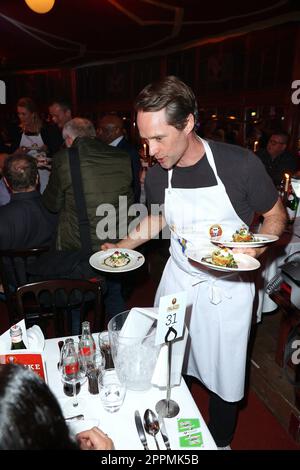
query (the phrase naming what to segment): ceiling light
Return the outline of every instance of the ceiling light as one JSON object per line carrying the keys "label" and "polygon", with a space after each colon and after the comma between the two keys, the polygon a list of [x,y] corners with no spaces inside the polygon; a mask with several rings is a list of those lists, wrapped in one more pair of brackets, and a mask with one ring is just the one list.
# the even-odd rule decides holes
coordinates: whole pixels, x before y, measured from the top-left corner
{"label": "ceiling light", "polygon": [[53,7],[55,2],[55,0],[25,0],[26,3],[28,7],[34,11],[34,12],[42,14],[49,12]]}

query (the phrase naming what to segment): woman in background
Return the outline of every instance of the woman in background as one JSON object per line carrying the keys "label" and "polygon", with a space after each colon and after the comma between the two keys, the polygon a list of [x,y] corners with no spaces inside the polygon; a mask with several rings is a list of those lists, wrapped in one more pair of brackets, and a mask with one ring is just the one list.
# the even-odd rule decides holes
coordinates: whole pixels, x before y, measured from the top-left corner
{"label": "woman in background", "polygon": [[39,115],[37,106],[31,98],[27,97],[23,97],[18,100],[17,105],[17,112],[19,120],[19,125],[13,132],[11,136],[12,140],[11,151],[14,153],[23,153],[37,158],[40,180],[40,191],[42,194],[48,182],[51,167],[49,158],[48,157],[53,155],[60,148],[60,142],[58,134],[54,126],[44,125]]}

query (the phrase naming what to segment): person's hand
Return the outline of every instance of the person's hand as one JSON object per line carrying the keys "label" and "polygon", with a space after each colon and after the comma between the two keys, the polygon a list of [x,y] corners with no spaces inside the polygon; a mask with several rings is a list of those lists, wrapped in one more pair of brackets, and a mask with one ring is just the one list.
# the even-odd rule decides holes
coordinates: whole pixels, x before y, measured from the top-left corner
{"label": "person's hand", "polygon": [[90,429],[79,433],[76,436],[79,446],[81,450],[113,450],[114,448],[113,441],[109,438],[107,434],[106,434],[97,427],[94,427]]}
{"label": "person's hand", "polygon": [[45,152],[42,152],[36,156],[37,167],[40,168],[45,168],[49,170],[51,170],[51,161],[47,156]]}
{"label": "person's hand", "polygon": [[109,243],[108,242],[103,244],[102,244],[100,248],[100,249],[105,251],[109,249],[116,249],[118,248],[118,244],[116,243],[117,244]]}
{"label": "person's hand", "polygon": [[13,155],[19,156],[17,155],[23,155],[28,153],[29,149],[28,147],[22,146],[23,147],[19,147],[14,151]]}
{"label": "person's hand", "polygon": [[233,253],[243,253],[255,258],[258,258],[266,249],[266,247],[261,247],[259,248],[234,248],[232,249]]}

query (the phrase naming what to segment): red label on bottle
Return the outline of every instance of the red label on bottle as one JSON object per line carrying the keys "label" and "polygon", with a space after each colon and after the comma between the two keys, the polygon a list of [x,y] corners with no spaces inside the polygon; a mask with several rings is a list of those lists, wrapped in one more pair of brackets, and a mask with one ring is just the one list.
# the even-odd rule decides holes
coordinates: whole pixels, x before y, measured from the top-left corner
{"label": "red label on bottle", "polygon": [[82,355],[87,356],[85,355],[89,355],[91,354],[91,350],[90,346],[85,346],[81,348],[80,351]]}
{"label": "red label on bottle", "polygon": [[67,364],[65,367],[65,373],[68,375],[73,375],[77,374],[79,370],[79,366],[78,362],[74,362],[76,363]]}

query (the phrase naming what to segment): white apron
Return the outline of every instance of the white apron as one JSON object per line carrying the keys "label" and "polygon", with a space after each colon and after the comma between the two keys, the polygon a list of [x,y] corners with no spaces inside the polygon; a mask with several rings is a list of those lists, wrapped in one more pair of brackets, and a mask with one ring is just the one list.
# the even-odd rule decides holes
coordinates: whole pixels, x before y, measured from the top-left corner
{"label": "white apron", "polygon": [[[25,147],[28,149],[27,154],[35,158],[40,153],[40,149],[45,145],[42,139],[41,134],[31,136],[27,135],[23,132],[20,143],[20,147]],[[45,169],[38,169],[40,181],[40,193],[43,193],[48,183],[50,173],[48,169],[44,168]]]}
{"label": "white apron", "polygon": [[244,392],[245,370],[248,339],[250,330],[254,295],[254,286],[247,273],[228,273],[192,266],[185,254],[186,248],[197,247],[206,254],[216,247],[209,242],[210,235],[221,234],[229,237],[244,224],[235,211],[217,172],[212,152],[207,142],[201,139],[204,146],[207,158],[217,180],[217,186],[193,189],[172,188],[171,181],[173,170],[168,170],[168,187],[165,191],[165,217],[171,231],[171,256],[166,265],[156,296],[155,305],[158,305],[160,297],[183,289],[188,292],[188,310],[191,315],[189,326],[191,340],[186,373],[197,378],[211,390],[227,401],[234,402],[242,399]]}

